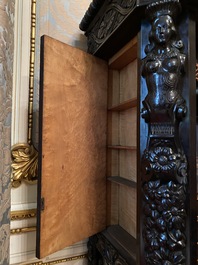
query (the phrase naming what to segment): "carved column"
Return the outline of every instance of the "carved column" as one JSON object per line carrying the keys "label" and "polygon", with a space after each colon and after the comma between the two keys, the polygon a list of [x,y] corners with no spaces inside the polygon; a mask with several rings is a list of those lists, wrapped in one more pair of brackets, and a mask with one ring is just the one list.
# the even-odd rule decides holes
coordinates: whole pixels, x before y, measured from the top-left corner
{"label": "carved column", "polygon": [[[194,150],[189,151],[191,147],[188,144],[191,127],[189,119],[192,114],[189,99],[190,89],[188,80],[190,77],[188,74],[189,67],[188,60],[188,39],[191,34],[188,29],[189,20],[184,15],[180,21],[178,18],[181,11],[181,6],[178,0],[163,0],[149,4],[146,9],[146,15],[149,23],[143,23],[142,36],[148,35],[147,42],[143,40],[142,62],[141,73],[142,77],[141,86],[141,98],[142,104],[141,109],[142,115],[140,136],[141,142],[141,203],[142,207],[141,214],[141,240],[142,252],[141,264],[164,264],[168,265],[175,264],[192,264],[189,251],[191,243],[190,240],[190,216],[190,197],[191,177],[195,178],[192,173],[194,170],[190,165],[188,154],[192,151],[191,158],[195,155]],[[195,143],[193,135],[191,141]]]}
{"label": "carved column", "polygon": [[12,95],[12,79],[13,63],[14,41],[14,6],[15,0],[7,0],[5,1],[0,1],[0,68],[0,147],[0,210],[0,263],[4,265],[9,264],[9,242],[10,228],[9,224],[10,220],[9,212],[10,208],[10,181],[11,177],[10,164],[11,164],[10,157],[11,143],[10,145],[11,125],[11,117]]}

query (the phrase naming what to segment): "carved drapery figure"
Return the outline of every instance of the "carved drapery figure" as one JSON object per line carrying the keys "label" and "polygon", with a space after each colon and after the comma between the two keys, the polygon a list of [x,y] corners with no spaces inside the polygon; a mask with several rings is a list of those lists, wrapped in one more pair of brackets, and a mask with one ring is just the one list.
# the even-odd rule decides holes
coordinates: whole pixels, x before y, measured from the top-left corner
{"label": "carved drapery figure", "polygon": [[144,226],[142,231],[143,235],[145,255],[145,264],[185,264],[185,258],[186,238],[185,234],[186,226],[186,211],[185,207],[186,195],[186,186],[188,181],[187,170],[187,160],[180,139],[180,123],[185,117],[187,110],[185,102],[182,96],[183,78],[185,70],[186,55],[182,53],[183,44],[178,35],[174,21],[177,17],[181,9],[179,0],[163,0],[148,5],[146,9],[146,13],[151,23],[151,30],[149,36],[150,43],[145,48],[146,57],[142,61],[142,76],[145,78],[148,92],[143,102],[142,116],[148,124],[148,136],[147,145],[142,158],[142,181]]}

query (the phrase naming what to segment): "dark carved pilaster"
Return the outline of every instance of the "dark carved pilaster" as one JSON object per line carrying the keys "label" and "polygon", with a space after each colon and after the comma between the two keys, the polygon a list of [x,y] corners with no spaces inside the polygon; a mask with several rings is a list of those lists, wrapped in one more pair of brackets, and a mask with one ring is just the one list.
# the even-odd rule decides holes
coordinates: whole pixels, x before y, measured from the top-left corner
{"label": "dark carved pilaster", "polygon": [[148,5],[146,9],[146,14],[151,23],[151,30],[149,34],[149,43],[145,48],[146,57],[142,61],[142,75],[145,79],[148,92],[143,102],[142,117],[148,125],[148,135],[146,147],[143,153],[142,160],[142,182],[143,204],[143,222],[142,235],[144,243],[144,260],[145,264],[178,264],[182,265],[186,264],[186,189],[188,181],[188,165],[187,160],[180,138],[180,125],[185,118],[187,111],[186,103],[182,95],[183,81],[183,77],[185,74],[186,56],[183,52],[183,43],[179,36],[176,28],[175,21],[181,9],[180,4],[178,0],[163,0]]}

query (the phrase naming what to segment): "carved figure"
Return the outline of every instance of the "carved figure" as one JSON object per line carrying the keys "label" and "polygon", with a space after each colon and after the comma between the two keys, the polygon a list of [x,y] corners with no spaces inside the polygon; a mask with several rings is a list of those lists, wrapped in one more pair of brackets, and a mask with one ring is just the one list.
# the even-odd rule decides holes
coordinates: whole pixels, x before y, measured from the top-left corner
{"label": "carved figure", "polygon": [[150,44],[147,45],[145,51],[147,55],[143,60],[142,69],[142,74],[146,81],[148,92],[143,104],[142,116],[149,125],[149,135],[147,148],[145,151],[144,161],[147,162],[146,179],[151,178],[154,171],[163,177],[169,178],[169,180],[175,180],[175,177],[179,183],[187,183],[186,174],[187,167],[186,160],[179,138],[179,124],[185,116],[187,110],[186,108],[185,101],[182,96],[182,76],[185,72],[185,67],[186,55],[181,52],[183,45],[182,41],[177,39],[177,34],[173,19],[170,14],[175,15],[179,12],[180,6],[178,1],[168,0],[153,3],[147,7],[147,11],[151,20],[152,26],[149,36]]}
{"label": "carved figure", "polygon": [[148,93],[143,102],[142,116],[148,124],[148,138],[147,145],[142,158],[142,190],[144,199],[143,204],[144,225],[142,235],[144,240],[145,254],[145,264],[158,264],[171,265],[176,264],[185,265],[185,256],[186,238],[185,234],[186,224],[186,212],[185,208],[187,175],[187,160],[180,141],[179,128],[179,124],[184,118],[187,110],[185,101],[182,95],[183,77],[185,70],[186,55],[182,53],[183,43],[178,37],[174,21],[181,9],[179,0],[163,0],[150,4],[146,9],[147,15],[151,22],[151,30],[149,36],[150,43],[145,48],[146,57],[142,61],[142,75],[146,81]]}
{"label": "carved figure", "polygon": [[[177,118],[182,118],[185,113],[184,101],[181,95],[181,75],[183,75],[185,67],[185,62],[186,56],[180,52],[180,49],[183,48],[183,44],[181,40],[176,40],[176,31],[173,20],[170,15],[166,14],[158,17],[156,11],[152,18],[152,27],[149,38],[151,43],[146,47],[146,51],[147,55],[143,62],[143,75],[146,79],[148,90],[148,94],[144,102],[146,109],[151,108],[150,115],[151,121],[156,120],[155,114],[160,111],[160,115],[167,116],[167,109],[171,110],[176,105],[177,109],[176,112]],[[168,122],[172,117],[172,113],[170,113],[169,117],[165,117]]]}

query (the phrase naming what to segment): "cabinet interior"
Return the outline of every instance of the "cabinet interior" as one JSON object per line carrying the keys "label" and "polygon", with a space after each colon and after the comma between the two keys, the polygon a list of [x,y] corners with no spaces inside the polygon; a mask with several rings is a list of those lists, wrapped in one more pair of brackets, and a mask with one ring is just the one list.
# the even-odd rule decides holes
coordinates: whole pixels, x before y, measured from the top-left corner
{"label": "cabinet interior", "polygon": [[122,245],[127,253],[131,253],[132,244],[135,245],[136,231],[136,200],[137,194],[136,190],[137,130],[137,38],[132,40],[107,63],[91,55],[46,36],[42,40],[40,108],[40,128],[39,163],[38,202],[37,257],[41,258],[102,231],[109,240],[113,240],[115,244]]}
{"label": "cabinet interior", "polygon": [[137,176],[137,38],[134,38],[121,50],[109,60],[108,85],[108,111],[107,146],[107,225],[119,225],[118,231],[124,230],[134,238],[136,238],[136,222],[137,194],[136,188]]}

